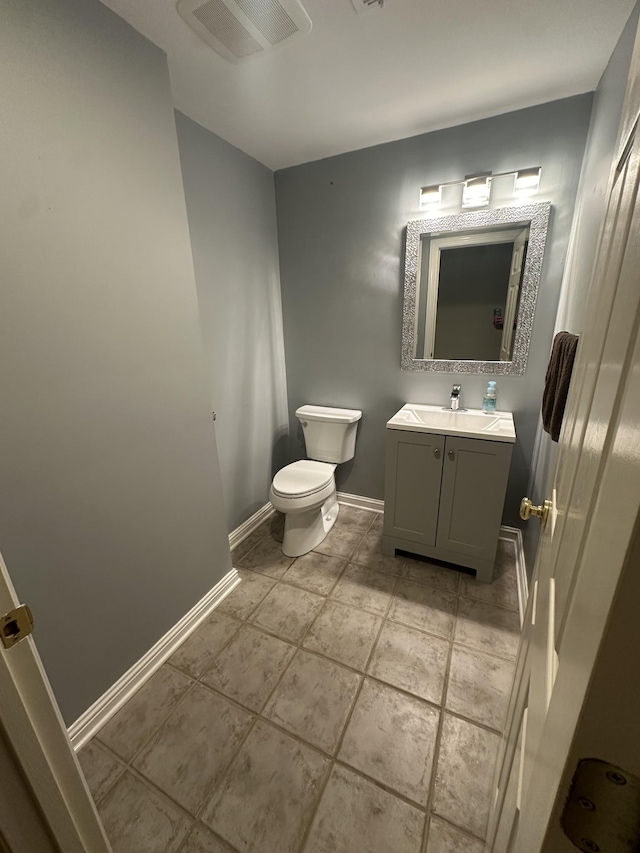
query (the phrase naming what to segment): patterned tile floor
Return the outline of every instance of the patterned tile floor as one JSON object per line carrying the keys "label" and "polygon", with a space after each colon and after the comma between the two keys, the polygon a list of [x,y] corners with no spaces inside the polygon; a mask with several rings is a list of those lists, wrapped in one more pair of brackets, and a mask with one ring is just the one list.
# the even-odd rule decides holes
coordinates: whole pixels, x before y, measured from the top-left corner
{"label": "patterned tile floor", "polygon": [[239,546],[233,557],[244,581],[80,753],[80,760],[115,853],[451,853],[482,853],[497,751],[513,675],[519,632],[513,544],[501,540],[493,585],[480,585],[469,575],[416,559],[381,554],[382,516],[343,505],[336,526],[316,550],[293,561],[281,554],[282,519],[271,519]]}

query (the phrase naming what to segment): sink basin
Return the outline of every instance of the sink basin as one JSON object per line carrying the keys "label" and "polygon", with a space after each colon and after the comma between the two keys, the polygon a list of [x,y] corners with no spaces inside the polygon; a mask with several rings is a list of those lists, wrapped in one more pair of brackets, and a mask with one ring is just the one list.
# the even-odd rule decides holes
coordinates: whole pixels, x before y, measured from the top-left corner
{"label": "sink basin", "polygon": [[512,413],[500,411],[490,414],[478,410],[456,411],[444,410],[439,406],[415,404],[405,404],[387,423],[387,428],[429,433],[433,433],[514,443],[516,436]]}

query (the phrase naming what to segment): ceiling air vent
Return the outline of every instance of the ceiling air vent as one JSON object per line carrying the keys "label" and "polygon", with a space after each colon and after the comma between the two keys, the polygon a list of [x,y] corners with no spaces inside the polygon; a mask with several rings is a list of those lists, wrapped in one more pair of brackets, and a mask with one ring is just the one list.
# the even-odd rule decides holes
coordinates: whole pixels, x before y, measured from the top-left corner
{"label": "ceiling air vent", "polygon": [[352,0],[352,4],[356,12],[359,13],[364,12],[370,9],[379,8],[383,7],[384,0]]}
{"label": "ceiling air vent", "polygon": [[298,36],[311,32],[312,22],[299,0],[204,0],[179,0],[177,7],[180,16],[207,44],[228,60],[238,62],[266,52]]}

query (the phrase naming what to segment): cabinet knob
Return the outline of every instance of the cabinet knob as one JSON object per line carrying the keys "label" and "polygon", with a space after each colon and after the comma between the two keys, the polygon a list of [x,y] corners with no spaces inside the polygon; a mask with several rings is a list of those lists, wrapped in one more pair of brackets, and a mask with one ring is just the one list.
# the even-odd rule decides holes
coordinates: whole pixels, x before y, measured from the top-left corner
{"label": "cabinet knob", "polygon": [[453,450],[449,450],[448,452],[448,456],[451,461],[454,461],[455,459],[455,454]]}
{"label": "cabinet knob", "polygon": [[434,455],[436,459],[439,459],[441,454],[441,452],[439,448],[435,448],[434,451]]}

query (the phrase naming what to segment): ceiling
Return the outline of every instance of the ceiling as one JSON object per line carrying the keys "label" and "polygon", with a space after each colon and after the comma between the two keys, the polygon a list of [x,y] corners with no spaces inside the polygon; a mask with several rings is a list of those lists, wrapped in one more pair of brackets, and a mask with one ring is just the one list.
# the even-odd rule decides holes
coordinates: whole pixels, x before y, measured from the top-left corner
{"label": "ceiling", "polygon": [[593,90],[597,84],[634,4],[634,0],[385,0],[384,5],[356,15],[350,0],[302,0],[314,26],[311,33],[242,64],[232,64],[207,47],[179,16],[173,0],[104,0],[105,4],[168,53],[175,108],[274,170],[430,131]]}

